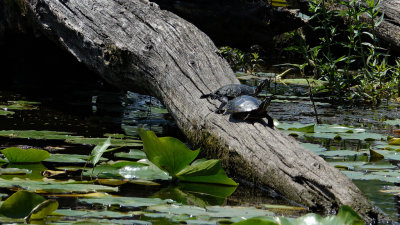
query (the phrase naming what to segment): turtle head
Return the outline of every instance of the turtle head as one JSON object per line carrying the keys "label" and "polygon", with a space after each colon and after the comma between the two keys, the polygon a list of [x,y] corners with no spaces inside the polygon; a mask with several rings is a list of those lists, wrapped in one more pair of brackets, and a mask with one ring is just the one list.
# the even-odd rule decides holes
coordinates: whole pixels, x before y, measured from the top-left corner
{"label": "turtle head", "polygon": [[266,110],[269,106],[272,100],[273,99],[275,98],[273,94],[272,96],[268,97],[265,98],[262,102],[259,107],[259,109]]}
{"label": "turtle head", "polygon": [[264,88],[265,87],[267,86],[269,88],[271,81],[271,80],[267,78],[268,79],[266,79],[263,81],[256,87],[255,94],[256,95],[261,92]]}

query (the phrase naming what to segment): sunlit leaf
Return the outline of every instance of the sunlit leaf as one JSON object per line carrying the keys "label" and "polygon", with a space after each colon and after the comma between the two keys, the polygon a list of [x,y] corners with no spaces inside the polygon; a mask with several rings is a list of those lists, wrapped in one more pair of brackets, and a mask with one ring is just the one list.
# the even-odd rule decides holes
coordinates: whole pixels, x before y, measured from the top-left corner
{"label": "sunlit leaf", "polygon": [[58,209],[59,204],[57,200],[51,199],[52,200],[47,200],[42,202],[35,207],[27,217],[26,220],[28,221],[33,220],[37,220],[42,219],[49,215],[53,212]]}
{"label": "sunlit leaf", "polygon": [[69,138],[70,138],[72,133],[68,132],[51,131],[47,131],[27,130],[0,130],[0,136],[8,137],[13,138],[23,138],[36,139],[57,140],[63,140]]}
{"label": "sunlit leaf", "polygon": [[31,192],[26,191],[22,190],[24,191],[19,191],[15,193],[8,198],[4,201],[0,208],[0,213],[8,217],[15,218],[23,218],[27,216],[37,205],[46,200],[45,199],[45,198],[41,196]]}
{"label": "sunlit leaf", "polygon": [[24,180],[15,178],[12,180],[7,180],[0,178],[0,188],[21,188],[30,191],[46,193],[72,193],[76,192],[78,193],[101,192],[113,192],[118,191],[118,188],[114,187],[102,186],[104,185],[85,184],[73,183],[59,182],[48,180],[44,181]]}
{"label": "sunlit leaf", "polygon": [[111,141],[111,137],[110,137],[103,143],[99,145],[98,145],[92,150],[91,155],[89,159],[92,164],[92,165],[96,165],[100,159],[103,154],[111,144],[110,139]]}
{"label": "sunlit leaf", "polygon": [[16,112],[6,110],[0,110],[0,116],[12,115]]}
{"label": "sunlit leaf", "polygon": [[389,145],[400,145],[400,138],[393,138],[389,141]]}
{"label": "sunlit leaf", "polygon": [[76,144],[93,145],[100,145],[102,144],[110,138],[111,138],[110,142],[112,146],[124,146],[135,147],[133,146],[139,147],[143,146],[142,142],[140,140],[126,139],[121,139],[113,138],[112,139],[110,135],[109,138],[96,138],[76,137],[71,137],[65,140],[68,143]]}
{"label": "sunlit leaf", "polygon": [[382,123],[385,123],[390,125],[394,125],[392,126],[396,125],[400,125],[400,119],[397,119],[393,120],[387,120]]}
{"label": "sunlit leaf", "polygon": [[115,153],[114,156],[116,157],[132,159],[145,159],[146,157],[146,155],[144,151],[139,150],[135,149],[131,149],[128,153],[124,152]]}
{"label": "sunlit leaf", "polygon": [[252,218],[238,222],[231,224],[234,225],[279,225],[278,222],[275,221],[274,218],[270,217],[256,217]]}
{"label": "sunlit leaf", "polygon": [[167,172],[172,176],[174,176],[180,171],[187,166],[198,156],[199,150],[192,151],[183,143],[179,140],[175,138],[171,137],[166,137],[158,138],[153,131],[147,131],[139,127],[138,132],[143,142],[144,146],[144,150],[146,154],[148,159],[156,165],[163,170]]}
{"label": "sunlit leaf", "polygon": [[130,197],[126,197],[108,196],[110,195],[98,198],[93,198],[79,199],[79,203],[80,202],[92,205],[92,204],[113,205],[117,205],[121,207],[137,207],[150,206],[171,203],[174,201],[168,199],[164,200],[157,198],[148,198]]}
{"label": "sunlit leaf", "polygon": [[311,124],[313,125],[310,125],[298,128],[290,128],[287,130],[296,131],[308,133],[314,133],[315,128],[315,124]]}
{"label": "sunlit leaf", "polygon": [[50,153],[44,150],[36,149],[24,149],[13,147],[9,148],[7,148],[0,151],[5,155],[5,156],[9,162],[14,163],[37,163],[42,161],[49,157],[50,157]]}
{"label": "sunlit leaf", "polygon": [[203,161],[199,163],[195,163],[187,167],[182,170],[176,175],[179,180],[184,181],[203,183],[222,184],[222,185],[237,186],[238,184],[228,177],[223,169],[220,160],[208,160],[207,161]]}
{"label": "sunlit leaf", "polygon": [[[89,158],[89,156],[88,155],[70,154],[64,154],[52,153],[50,157],[44,160],[44,161],[48,162],[67,163],[86,163]],[[104,161],[108,159],[103,157],[102,157],[98,160],[100,161]]]}

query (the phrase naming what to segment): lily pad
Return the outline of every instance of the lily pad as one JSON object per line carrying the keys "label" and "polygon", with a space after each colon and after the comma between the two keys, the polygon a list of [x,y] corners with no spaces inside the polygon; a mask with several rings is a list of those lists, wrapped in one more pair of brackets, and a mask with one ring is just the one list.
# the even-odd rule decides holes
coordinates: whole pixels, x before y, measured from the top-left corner
{"label": "lily pad", "polygon": [[110,205],[116,205],[122,207],[145,207],[149,206],[165,204],[169,204],[173,203],[173,201],[169,199],[164,200],[157,198],[150,198],[128,197],[124,197],[110,196],[109,195],[99,198],[91,198],[79,199],[79,203],[80,202],[88,204],[99,204],[107,206]]}
{"label": "lily pad", "polygon": [[217,206],[209,206],[204,208],[193,206],[183,205],[169,204],[167,205],[161,205],[151,206],[146,210],[159,212],[163,213],[167,213],[172,216],[173,215],[179,215],[184,214],[192,216],[208,216],[214,218],[225,218],[238,217],[249,218],[259,216],[272,216],[275,214],[267,210],[257,209],[253,207],[237,207],[223,206],[225,207]]}
{"label": "lily pad", "polygon": [[396,125],[400,125],[400,119],[397,119],[393,120],[387,120],[383,122],[383,123],[395,126]]}
{"label": "lily pad", "polygon": [[51,131],[47,131],[43,130],[42,131],[32,130],[0,130],[0,136],[8,137],[13,138],[23,138],[36,139],[57,140],[63,140],[71,137],[72,133],[68,132]]}
{"label": "lily pad", "polygon": [[26,219],[27,221],[44,219],[46,217],[52,213],[58,208],[59,204],[57,200],[51,199],[52,200],[47,200],[42,202],[35,207],[27,217]]}
{"label": "lily pad", "polygon": [[[52,153],[49,158],[45,159],[44,161],[48,162],[67,163],[86,163],[89,158],[89,156],[87,155],[69,154],[64,154]],[[100,161],[104,161],[108,159],[101,156]]]}
{"label": "lily pad", "polygon": [[70,182],[71,183],[63,182],[58,182],[51,180],[40,181],[28,180],[24,180],[16,178],[11,180],[7,180],[0,178],[0,187],[3,188],[9,188],[9,189],[18,187],[24,189],[28,191],[38,192],[57,193],[78,193],[101,192],[113,192],[118,191],[118,188],[105,186],[101,185],[87,184],[82,184]]}
{"label": "lily pad", "polygon": [[44,201],[45,201],[45,198],[41,196],[31,192],[25,191],[18,191],[12,195],[4,201],[0,208],[0,213],[8,217],[15,218],[23,218],[30,214],[31,211],[39,204]]}
{"label": "lily pad", "polygon": [[143,129],[139,128],[138,132],[140,136],[143,141],[144,146],[144,150],[149,160],[163,170],[169,173],[173,177],[180,171],[187,166],[196,158],[199,153],[199,149],[194,151],[190,150],[186,145],[179,140],[175,138],[171,137],[166,137],[158,138],[153,131],[146,131]]}
{"label": "lily pad", "polygon": [[184,181],[194,182],[201,183],[206,183],[219,184],[231,186],[237,186],[238,184],[228,177],[223,169],[220,160],[207,160],[196,163],[194,163],[187,167],[182,170],[176,175],[179,180]]}
{"label": "lily pad", "polygon": [[15,112],[6,110],[1,110],[0,108],[0,116],[4,116],[11,115],[15,114]]}
{"label": "lily pad", "polygon": [[11,148],[7,148],[0,151],[5,155],[5,156],[9,162],[14,163],[37,163],[42,161],[49,157],[50,157],[50,153],[44,150],[36,149],[24,149],[12,147]]}
{"label": "lily pad", "polygon": [[[77,137],[70,137],[64,141],[66,141],[68,143],[74,144],[93,145],[100,145],[105,142],[108,138],[95,138]],[[143,146],[142,142],[140,140],[126,139],[121,139],[111,138],[110,141],[112,146],[124,146],[135,147],[139,147]]]}
{"label": "lily pad", "polygon": [[145,152],[141,151],[142,150],[131,149],[128,153],[124,152],[115,153],[114,156],[117,157],[131,159],[145,159],[146,157],[146,156]]}

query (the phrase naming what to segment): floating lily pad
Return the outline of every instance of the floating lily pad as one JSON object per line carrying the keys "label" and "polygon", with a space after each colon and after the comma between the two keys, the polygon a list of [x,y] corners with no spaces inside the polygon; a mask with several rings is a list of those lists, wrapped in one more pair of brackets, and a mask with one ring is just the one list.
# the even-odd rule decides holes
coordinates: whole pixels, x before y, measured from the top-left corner
{"label": "floating lily pad", "polygon": [[115,153],[114,156],[117,157],[131,159],[145,159],[146,157],[146,155],[144,151],[133,149],[131,149],[128,153],[124,152]]}
{"label": "floating lily pad", "polygon": [[11,115],[15,114],[15,112],[6,110],[1,110],[0,108],[0,116],[4,116]]}
{"label": "floating lily pad", "polygon": [[169,204],[167,205],[159,205],[147,207],[149,211],[154,211],[164,213],[168,213],[170,216],[175,215],[179,215],[184,214],[192,216],[208,216],[214,218],[225,218],[238,217],[249,218],[259,216],[272,216],[275,214],[267,210],[257,209],[253,207],[237,207],[223,206],[225,207],[217,206],[209,206],[204,208],[193,206],[183,205]]}
{"label": "floating lily pad", "polygon": [[71,218],[76,217],[77,219],[84,218],[101,218],[99,219],[108,218],[131,218],[133,215],[131,213],[127,213],[112,211],[91,211],[86,209],[82,210],[61,209],[60,209],[55,211],[55,213],[66,216]]}
{"label": "floating lily pad", "polygon": [[[94,145],[100,145],[105,142],[108,138],[96,138],[76,137],[70,137],[65,141],[68,143],[75,144]],[[139,147],[143,146],[142,142],[140,140],[126,139],[117,139],[113,138],[111,139],[110,139],[112,147],[113,146],[120,146]]]}
{"label": "floating lily pad", "polygon": [[366,151],[362,151],[344,150],[335,150],[331,151],[325,151],[316,153],[319,154],[317,155],[328,157],[339,156],[343,157],[344,156],[352,156],[368,154]]}
{"label": "floating lily pad", "polygon": [[50,157],[50,153],[44,150],[36,149],[24,149],[12,147],[11,148],[7,148],[0,151],[5,155],[5,156],[9,162],[14,163],[37,163],[42,161],[49,157]]}
{"label": "floating lily pad", "polygon": [[13,168],[0,168],[0,175],[22,175],[31,174],[32,172],[32,171],[27,169]]}
{"label": "floating lily pad", "polygon": [[43,181],[25,180],[15,178],[11,180],[7,180],[0,178],[0,188],[12,188],[19,187],[29,191],[41,192],[56,193],[71,193],[76,192],[80,193],[97,192],[113,192],[118,191],[118,188],[105,186],[101,185],[88,184],[70,183],[62,182],[58,182],[50,180]]}
{"label": "floating lily pad", "polygon": [[[62,154],[53,153],[50,157],[43,161],[49,162],[66,163],[86,163],[89,158],[89,156],[87,155],[69,154]],[[108,159],[101,156],[100,161],[104,161]]]}
{"label": "floating lily pad", "polygon": [[400,119],[397,119],[393,120],[387,120],[383,122],[383,123],[395,126],[396,125],[400,125]]}
{"label": "floating lily pad", "polygon": [[326,148],[325,148],[318,144],[306,143],[300,143],[302,146],[318,154],[318,153],[326,151]]}
{"label": "floating lily pad", "polygon": [[144,207],[156,205],[167,204],[173,203],[173,201],[169,199],[164,200],[157,198],[150,198],[128,197],[122,197],[110,196],[109,195],[99,198],[93,198],[79,199],[79,203],[80,202],[88,204],[99,204],[107,206],[110,205],[116,205],[122,207]]}
{"label": "floating lily pad", "polygon": [[72,133],[67,132],[51,131],[47,131],[27,130],[0,130],[0,136],[8,137],[13,138],[23,138],[36,139],[57,140],[63,140],[72,137],[71,135]]}

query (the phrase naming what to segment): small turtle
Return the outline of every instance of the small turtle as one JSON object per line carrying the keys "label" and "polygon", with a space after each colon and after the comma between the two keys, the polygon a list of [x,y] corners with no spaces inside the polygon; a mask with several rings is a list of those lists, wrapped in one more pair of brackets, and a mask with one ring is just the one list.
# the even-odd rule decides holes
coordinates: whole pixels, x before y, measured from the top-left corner
{"label": "small turtle", "polygon": [[242,84],[231,84],[220,87],[219,89],[212,93],[203,95],[199,98],[206,98],[210,97],[212,99],[217,99],[222,102],[218,109],[217,108],[217,113],[221,113],[223,112],[223,108],[228,102],[228,101],[233,99],[236,97],[243,95],[248,95],[255,96],[259,94],[266,85],[269,86],[271,80],[267,79],[266,79],[257,86],[255,87],[250,86]]}
{"label": "small turtle", "polygon": [[272,129],[274,126],[273,119],[269,116],[266,109],[269,105],[271,101],[271,98],[267,98],[263,101],[260,100],[252,96],[243,95],[230,100],[227,104],[227,108],[226,113],[231,113],[233,118],[245,120],[259,120],[263,118],[267,118],[268,122],[266,125],[263,120],[263,124],[268,126]]}

